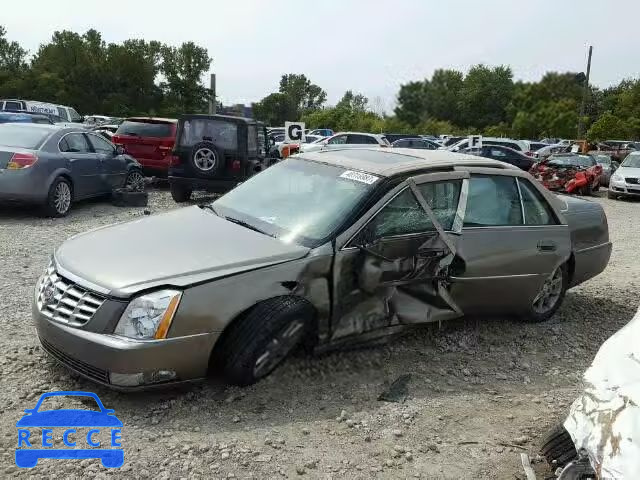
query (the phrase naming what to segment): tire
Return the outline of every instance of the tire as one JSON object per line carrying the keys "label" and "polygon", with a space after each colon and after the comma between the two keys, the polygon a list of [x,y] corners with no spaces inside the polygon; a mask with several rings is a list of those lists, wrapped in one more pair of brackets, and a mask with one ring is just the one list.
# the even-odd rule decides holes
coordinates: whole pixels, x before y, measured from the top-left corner
{"label": "tire", "polygon": [[124,189],[135,192],[140,192],[144,191],[145,187],[145,181],[143,173],[139,169],[135,168],[129,171],[126,176],[123,186]]}
{"label": "tire", "polygon": [[522,318],[525,321],[531,323],[537,323],[546,321],[550,319],[560,307],[564,299],[568,285],[569,276],[566,264],[557,268],[549,277],[545,282],[544,288],[552,289],[556,286],[549,285],[554,283],[556,273],[561,275],[559,290],[554,294],[553,290],[548,291],[552,295],[549,299],[550,304],[544,305],[544,300],[541,305],[536,301],[532,304]]}
{"label": "tire", "polygon": [[617,195],[609,190],[607,192],[607,197],[608,199],[612,199],[614,200],[619,198],[618,195]]}
{"label": "tire", "polygon": [[179,185],[171,184],[170,187],[170,191],[171,195],[175,202],[180,203],[188,202],[190,199],[192,194],[192,190],[188,188]]}
{"label": "tire", "polygon": [[555,468],[564,466],[576,458],[578,454],[572,439],[569,433],[561,423],[548,432],[543,438],[541,445],[540,453],[544,456],[548,463]]}
{"label": "tire", "polygon": [[284,296],[270,299],[258,304],[231,324],[224,333],[221,343],[212,356],[212,368],[220,370],[228,383],[243,386],[253,384],[270,373],[293,351],[305,341],[312,329],[312,323],[315,319],[313,307],[303,298],[291,296]]}
{"label": "tire", "polygon": [[49,190],[44,208],[44,213],[46,216],[58,218],[66,216],[70,210],[73,198],[73,191],[71,183],[66,179],[62,177],[57,177],[53,182]]}
{"label": "tire", "polygon": [[586,185],[583,187],[581,187],[579,193],[583,196],[591,196],[592,194],[592,186],[590,185]]}
{"label": "tire", "polygon": [[195,144],[193,147],[190,156],[191,167],[200,175],[209,176],[214,176],[219,172],[224,170],[224,156],[222,151],[212,142],[205,141]]}

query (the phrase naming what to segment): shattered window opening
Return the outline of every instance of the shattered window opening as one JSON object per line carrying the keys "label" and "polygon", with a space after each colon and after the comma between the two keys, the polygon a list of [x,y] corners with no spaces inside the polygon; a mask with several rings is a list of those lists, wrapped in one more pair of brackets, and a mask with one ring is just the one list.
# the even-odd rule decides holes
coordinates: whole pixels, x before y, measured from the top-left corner
{"label": "shattered window opening", "polygon": [[[375,216],[359,234],[356,243],[367,244],[383,237],[406,235],[427,232],[435,232],[436,229],[426,213],[422,208],[411,191],[408,187],[399,194],[381,210]],[[456,216],[462,183],[462,179],[438,182],[430,182],[418,185],[418,189],[433,212],[438,222],[444,230],[451,230]]]}
{"label": "shattered window opening", "polygon": [[488,175],[472,175],[469,184],[469,190],[464,223],[464,227],[482,227],[523,225],[522,208],[515,178],[510,176]]}

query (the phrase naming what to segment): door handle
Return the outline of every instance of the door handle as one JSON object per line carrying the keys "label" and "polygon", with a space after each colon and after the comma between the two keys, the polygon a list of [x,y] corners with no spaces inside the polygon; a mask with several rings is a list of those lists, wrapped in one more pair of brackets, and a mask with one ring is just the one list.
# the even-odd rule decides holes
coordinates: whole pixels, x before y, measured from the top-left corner
{"label": "door handle", "polygon": [[539,241],[537,245],[538,250],[542,252],[551,252],[556,251],[557,246],[555,242],[551,241]]}

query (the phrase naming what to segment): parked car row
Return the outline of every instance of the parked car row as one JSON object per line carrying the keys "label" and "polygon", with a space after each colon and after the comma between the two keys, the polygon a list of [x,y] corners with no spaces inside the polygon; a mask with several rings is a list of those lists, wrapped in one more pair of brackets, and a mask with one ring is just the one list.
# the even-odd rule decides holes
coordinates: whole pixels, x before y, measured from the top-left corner
{"label": "parked car row", "polygon": [[133,158],[98,134],[77,128],[65,128],[55,125],[27,123],[2,123],[0,127],[0,200],[3,204],[24,203],[40,206],[47,215],[57,217],[66,215],[75,201],[92,197],[109,195],[117,188],[127,188],[131,190],[143,190],[144,180],[140,164]]}

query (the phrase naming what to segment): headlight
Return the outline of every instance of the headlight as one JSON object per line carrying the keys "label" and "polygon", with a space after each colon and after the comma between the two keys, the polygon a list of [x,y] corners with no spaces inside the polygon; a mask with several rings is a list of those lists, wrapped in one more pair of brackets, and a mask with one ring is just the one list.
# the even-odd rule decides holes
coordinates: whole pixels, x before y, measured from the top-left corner
{"label": "headlight", "polygon": [[624,178],[618,174],[613,174],[611,178],[611,180],[616,182],[620,182],[624,181]]}
{"label": "headlight", "polygon": [[181,292],[173,290],[162,290],[155,292],[143,295],[132,300],[121,317],[117,325],[114,333],[126,337],[136,339],[165,339],[181,298]]}

